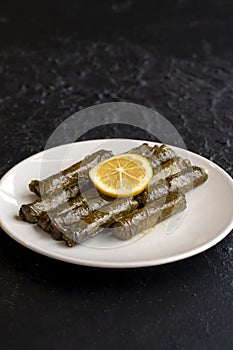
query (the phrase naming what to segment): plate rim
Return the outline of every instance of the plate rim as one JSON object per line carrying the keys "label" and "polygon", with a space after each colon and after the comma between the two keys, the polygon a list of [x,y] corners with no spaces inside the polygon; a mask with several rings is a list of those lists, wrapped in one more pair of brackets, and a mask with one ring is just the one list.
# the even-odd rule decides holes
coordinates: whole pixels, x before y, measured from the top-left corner
{"label": "plate rim", "polygon": [[[0,226],[5,232],[9,236],[18,243],[27,248],[35,252],[53,259],[74,264],[76,265],[103,268],[134,268],[156,266],[162,265],[183,260],[201,253],[209,249],[217,244],[229,234],[233,228],[233,215],[231,220],[232,221],[225,225],[224,229],[214,238],[198,247],[179,254],[168,257],[142,260],[138,261],[124,261],[120,262],[99,260],[81,259],[70,257],[42,248],[37,248],[35,244],[31,244],[26,242],[10,231],[6,225],[2,221],[0,211]],[[104,141],[114,141],[118,140],[141,142],[146,142],[150,144],[160,144],[162,143],[145,140],[126,138],[112,138],[110,139],[97,139],[80,141],[57,146],[34,154],[20,161],[7,171],[2,177],[0,181],[0,193],[1,191],[1,186],[12,171],[24,162],[32,160],[34,158],[42,156],[43,152],[52,151],[59,148],[68,147],[74,144],[93,143]],[[217,164],[205,157],[191,151],[172,145],[167,145],[174,149],[183,150],[187,152],[191,155],[197,156],[208,162],[222,174],[226,178],[233,190],[233,180],[227,172]]]}

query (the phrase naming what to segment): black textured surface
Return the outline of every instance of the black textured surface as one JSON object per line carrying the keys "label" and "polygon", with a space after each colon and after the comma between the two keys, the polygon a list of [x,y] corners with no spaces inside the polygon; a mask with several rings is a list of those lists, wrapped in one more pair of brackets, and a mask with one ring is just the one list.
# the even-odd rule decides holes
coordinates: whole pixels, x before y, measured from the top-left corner
{"label": "black textured surface", "polygon": [[[4,173],[19,161],[43,149],[49,135],[62,120],[83,107],[106,101],[128,101],[154,107],[168,118],[179,131],[189,149],[213,160],[232,175],[233,103],[233,4],[226,0],[189,1],[185,0],[136,2],[132,0],[95,2],[91,1],[31,1],[10,1],[0,3],[0,113],[1,129],[0,175]],[[0,243],[0,347],[5,350],[30,346],[34,349],[132,349],[233,349],[233,247],[232,234],[212,249],[187,260],[160,267],[128,270],[105,270],[75,266],[52,260],[30,251],[16,243],[1,230]],[[122,137],[149,138],[142,130],[110,126],[89,131],[83,138]]]}

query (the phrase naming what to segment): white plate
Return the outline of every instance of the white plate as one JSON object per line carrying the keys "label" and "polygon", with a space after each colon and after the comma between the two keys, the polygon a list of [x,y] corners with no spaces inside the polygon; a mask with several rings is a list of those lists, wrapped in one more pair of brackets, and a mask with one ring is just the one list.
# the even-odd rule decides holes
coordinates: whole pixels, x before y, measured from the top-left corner
{"label": "white plate", "polygon": [[98,149],[112,149],[115,154],[120,153],[142,143],[143,141],[123,139],[113,139],[111,140],[98,140],[82,142],[56,147],[37,154],[23,161],[10,170],[2,179],[0,185],[0,221],[2,227],[10,237],[30,249],[53,258],[76,264],[100,267],[123,268],[159,265],[183,259],[204,251],[222,240],[233,228],[233,181],[230,176],[214,163],[196,154],[174,147],[173,148],[181,157],[190,158],[191,162],[208,170],[209,178],[206,183],[195,189],[188,197],[188,205],[186,210],[159,224],[145,236],[138,235],[134,240],[125,242],[118,240],[110,235],[101,235],[91,239],[82,245],[69,248],[62,242],[53,241],[50,236],[35,225],[20,221],[16,218],[20,205],[31,201],[36,198],[28,189],[29,180],[51,175],[60,169],[62,164],[63,168],[75,162]]}

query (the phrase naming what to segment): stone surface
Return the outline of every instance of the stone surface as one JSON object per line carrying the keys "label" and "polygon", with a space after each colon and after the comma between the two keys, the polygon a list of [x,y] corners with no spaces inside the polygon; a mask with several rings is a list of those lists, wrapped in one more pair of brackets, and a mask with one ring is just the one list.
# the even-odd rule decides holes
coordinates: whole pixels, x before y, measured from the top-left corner
{"label": "stone surface", "polygon": [[[232,47],[233,24],[232,20],[233,6],[228,0],[188,1],[150,1],[138,2],[131,0],[102,2],[82,1],[52,1],[48,3],[11,1],[0,4],[0,115],[1,129],[0,176],[19,161],[43,149],[50,134],[64,119],[82,108],[102,102],[121,101],[134,102],[157,109],[162,114],[177,128],[189,149],[212,160],[221,166],[232,176],[233,132],[233,51]],[[233,248],[232,233],[216,247],[187,260],[160,267],[129,270],[105,270],[74,266],[53,260],[32,252],[13,241],[1,230],[0,242],[0,326],[1,345],[3,349],[17,349],[29,344],[35,349],[100,349],[104,347],[115,349],[141,348],[152,349],[233,349],[232,321],[233,315]],[[83,135],[82,139],[109,137],[131,137],[145,139],[154,138],[139,129],[128,126],[123,128],[113,124],[105,127],[99,127]]]}

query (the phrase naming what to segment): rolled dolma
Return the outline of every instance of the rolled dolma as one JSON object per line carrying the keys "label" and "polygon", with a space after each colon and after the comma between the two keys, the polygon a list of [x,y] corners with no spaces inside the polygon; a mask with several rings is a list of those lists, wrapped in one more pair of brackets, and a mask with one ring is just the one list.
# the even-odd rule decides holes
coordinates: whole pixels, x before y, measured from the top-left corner
{"label": "rolled dolma", "polygon": [[[114,155],[111,151],[101,150],[85,157],[84,159],[60,172],[40,181],[36,180],[32,180],[29,186],[30,191],[35,193],[40,196],[42,195],[45,196],[53,194],[53,193],[68,187],[75,183],[80,182],[85,185],[86,178],[88,177],[89,170],[97,164],[102,161]],[[145,143],[133,149],[132,148],[131,153],[136,153],[146,157],[148,155],[153,155],[153,148]]]}
{"label": "rolled dolma", "polygon": [[171,148],[164,144],[162,144],[162,145],[158,147],[155,146],[153,150],[153,156],[158,159],[159,159],[160,164],[167,162],[168,160],[173,158],[177,156],[177,155],[174,150],[171,149]]}
{"label": "rolled dolma", "polygon": [[39,217],[37,223],[43,230],[52,234],[55,232],[57,236],[58,231],[56,223],[70,225],[75,223],[82,218],[90,214],[94,211],[99,209],[104,206],[112,202],[115,198],[104,196],[106,195],[101,194],[95,189],[86,192],[89,194],[93,193],[93,197],[89,197],[89,199],[85,196],[79,196],[69,203],[65,203],[55,210],[50,211]]}
{"label": "rolled dolma", "polygon": [[[186,207],[186,202],[184,193],[200,185],[207,180],[208,176],[205,170],[196,166],[192,166],[178,173],[160,181],[158,183],[151,187],[147,198],[148,204],[139,209],[137,209],[127,215],[123,215],[119,219],[114,218],[114,222],[109,226],[114,229],[115,236],[123,240],[127,240],[144,231],[152,227],[156,224],[176,213],[185,209]],[[72,235],[68,235],[63,238],[67,241],[67,245],[72,246],[76,243]],[[90,237],[94,234],[96,230],[93,229]],[[97,230],[96,233],[101,232]]]}
{"label": "rolled dolma", "polygon": [[156,145],[152,147],[145,143],[140,146],[132,149],[126,153],[131,153],[138,154],[148,159],[150,163],[152,168],[155,169],[160,163],[158,159],[154,156],[155,150],[156,149],[160,147]]}
{"label": "rolled dolma", "polygon": [[158,199],[163,196],[167,196],[166,195],[171,192],[178,191],[185,193],[194,188],[200,185],[206,181],[208,177],[207,173],[203,168],[195,166],[191,166],[184,169],[179,172],[159,181],[152,184],[149,188],[138,195],[134,198],[139,202],[139,206],[143,206],[147,203]]}
{"label": "rolled dolma", "polygon": [[135,196],[135,198],[138,202],[139,203],[139,207],[143,207],[144,206],[148,203],[155,200],[165,196],[169,193],[169,185],[166,179],[162,179],[157,182],[153,184],[147,189],[140,193],[139,195]]}
{"label": "rolled dolma", "polygon": [[[63,208],[58,207],[64,203],[63,207],[64,207],[68,210],[76,208],[81,204],[79,200],[83,200],[83,196],[80,197],[80,189],[86,194],[85,198],[93,199],[98,197],[94,188],[89,191],[85,191],[89,188],[93,186],[87,172],[82,170],[86,167],[95,163],[96,159],[100,161],[113,155],[111,152],[102,150],[93,154],[98,158],[96,158],[89,156],[82,161],[70,167],[59,174],[56,174],[44,180],[40,181],[39,185],[34,188],[38,188],[41,187],[52,186],[56,181],[59,182],[59,186],[62,185],[62,189],[50,195],[37,200],[32,203],[26,204],[21,206],[19,214],[22,219],[31,223],[35,223],[44,215],[40,222],[41,224],[43,221],[43,229],[46,229],[46,219],[45,212],[56,209],[62,212]],[[166,152],[167,158],[174,155],[173,151],[165,145],[151,147],[145,143],[133,149],[129,152],[139,154],[149,159],[155,172],[157,168],[157,177],[154,177],[153,181],[157,180],[160,175],[159,167],[163,159],[164,161],[164,152]],[[181,161],[176,158],[169,166],[169,168],[181,167]],[[162,165],[161,172],[161,177],[167,172]],[[71,181],[70,185],[67,188],[64,181]],[[49,224],[49,219],[47,216],[47,228]],[[77,182],[73,183],[71,182],[76,178]],[[77,168],[76,174],[74,176],[75,168]],[[89,165],[87,165],[87,160],[89,159]],[[59,176],[61,177],[61,181],[59,180]]]}
{"label": "rolled dolma", "polygon": [[113,156],[113,152],[106,150],[100,150],[90,155],[86,156],[84,159],[60,172],[40,181],[36,180],[32,180],[29,186],[30,191],[35,193],[40,196],[47,196],[53,194],[53,193],[68,187],[75,183],[77,183],[81,174],[85,175],[88,174],[89,170],[97,164],[102,161]]}
{"label": "rolled dolma", "polygon": [[[178,173],[161,180],[157,182],[150,186],[148,190],[143,192],[135,197],[135,199],[138,203],[139,208],[142,208],[149,203],[157,200],[161,198],[165,198],[171,194],[169,193],[175,192],[184,193],[196,187],[206,181],[207,177],[207,174],[204,169],[196,166],[192,166],[188,168],[183,170]],[[82,217],[82,212],[80,211],[85,208],[77,208],[77,210],[70,211],[65,215],[63,217],[58,215],[52,218],[49,229],[51,234],[56,235],[53,237],[62,237],[62,233],[66,232],[72,232],[74,228],[79,221]],[[90,214],[84,218],[85,223],[88,219],[90,217],[92,221],[91,207],[90,209]],[[108,206],[101,208],[104,210],[109,207]],[[95,232],[93,231],[90,236]],[[71,242],[73,239],[71,237]],[[86,209],[88,213],[88,209]]]}
{"label": "rolled dolma", "polygon": [[[19,211],[19,214],[22,220],[32,223],[36,223],[41,216],[47,212],[59,207],[63,208],[72,207],[74,198],[76,203],[82,204],[84,200],[83,196],[80,194],[80,190],[79,185],[73,185],[75,186],[65,188],[63,191],[60,191],[54,195],[39,199],[31,203],[22,205]],[[89,187],[93,187],[88,191],[86,191],[87,194],[90,190],[90,193],[97,193],[92,183],[90,182],[85,184]]]}
{"label": "rolled dolma", "polygon": [[[64,190],[60,191],[54,195],[52,195],[42,199],[41,198],[31,203],[27,204],[21,206],[19,213],[20,217],[25,221],[32,223],[36,223],[41,216],[48,211],[57,208],[61,205],[65,203],[66,207],[67,207],[70,200],[72,204],[72,199],[76,198],[80,193],[80,189],[78,184],[71,187],[65,188]],[[78,199],[80,203],[84,200],[82,196]],[[90,185],[91,187],[91,182]]]}
{"label": "rolled dolma", "polygon": [[[101,150],[85,157],[84,159],[60,172],[40,181],[36,180],[32,180],[29,186],[30,191],[35,193],[40,196],[47,196],[53,194],[53,193],[73,185],[78,182],[85,184],[87,179],[89,170],[97,164],[102,161],[114,155],[111,151]],[[148,144],[144,143],[128,152],[140,154],[145,157],[149,159],[153,168],[170,159],[176,156],[175,152],[166,145],[150,147]]]}
{"label": "rolled dolma", "polygon": [[[102,195],[94,188],[86,192],[82,195],[77,197],[71,201],[68,202],[69,206],[65,203],[47,214],[42,215],[38,220],[38,225],[44,230],[52,234],[56,231],[56,238],[57,236],[57,230],[56,225],[53,225],[53,219],[57,217],[57,222],[68,222],[72,224],[76,222],[81,218],[85,216],[90,214],[92,211],[97,210],[110,202],[113,198]],[[176,157],[163,164],[159,169],[156,169],[152,178],[149,185],[149,189],[144,190],[142,193],[135,197],[141,205],[142,204],[147,201],[148,196],[147,193],[149,191],[150,187],[157,183],[156,187],[153,187],[153,199],[161,197],[169,192],[169,189],[166,183],[162,181],[158,183],[158,181],[170,175],[177,173],[183,169],[187,168],[188,164],[186,160]]]}
{"label": "rolled dolma", "polygon": [[151,228],[156,224],[176,213],[186,208],[186,202],[184,194],[180,192],[172,192],[174,193],[169,193],[169,195],[156,200],[147,205],[141,209],[137,209],[131,213],[116,220],[111,226],[116,237],[122,240],[127,240],[135,236],[135,235]]}
{"label": "rolled dolma", "polygon": [[[39,195],[40,195],[40,189],[49,187],[49,196],[43,196],[43,201],[41,198],[31,203],[22,205],[20,209],[19,214],[22,219],[31,223],[36,223],[40,217],[40,226],[47,230],[46,227],[49,227],[49,217],[45,215],[46,212],[57,208],[64,203],[63,207],[73,209],[74,206],[78,207],[85,198],[80,193],[80,189],[86,194],[85,197],[91,199],[97,197],[95,188],[88,192],[84,191],[90,187],[94,187],[89,177],[89,171],[91,167],[113,155],[114,154],[110,151],[101,150],[96,152],[92,155],[66,169],[60,173],[54,175],[42,181],[33,180],[29,185],[31,191]],[[146,156],[153,155],[153,148],[148,145],[145,143],[133,149],[130,152]],[[54,193],[50,193],[55,187],[61,190]],[[65,187],[65,182],[70,182],[69,186]],[[77,198],[74,204],[71,200]],[[58,183],[57,187],[54,184]],[[73,183],[74,178],[76,182]],[[65,208],[59,208],[62,210]]]}
{"label": "rolled dolma", "polygon": [[154,170],[162,164],[177,156],[177,154],[171,148],[164,144],[160,146],[156,145],[155,144],[152,148],[146,144],[143,144],[137,148],[132,149],[129,153],[137,153],[145,157],[149,160],[151,165]]}
{"label": "rolled dolma", "polygon": [[149,156],[153,156],[154,148],[154,147],[149,146],[148,143],[144,143],[139,146],[135,147],[128,151],[126,152],[129,153],[138,154],[145,157]]}
{"label": "rolled dolma", "polygon": [[135,199],[131,198],[124,198],[115,200],[110,204],[107,205],[99,210],[95,211],[81,220],[70,226],[65,224],[60,225],[60,223],[55,221],[57,227],[62,233],[64,239],[69,242],[81,243],[98,232],[101,228],[106,227],[112,224],[116,219],[120,217],[128,214],[134,210],[138,207],[138,203]]}
{"label": "rolled dolma", "polygon": [[156,168],[153,173],[153,177],[151,182],[155,183],[156,182],[167,177],[175,174],[179,172],[184,169],[186,169],[191,166],[190,162],[186,159],[183,159],[179,157],[175,157],[171,159],[170,159],[161,165]]}
{"label": "rolled dolma", "polygon": [[208,176],[208,174],[205,169],[202,168],[197,166],[192,166],[188,168],[183,170],[177,174],[172,175],[170,176],[166,179],[169,185],[170,191],[174,191],[178,189],[181,189],[184,193],[189,191],[194,188],[195,188],[203,183],[207,180]]}

